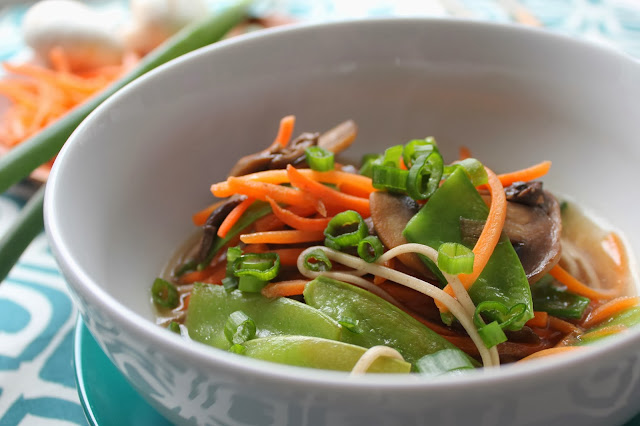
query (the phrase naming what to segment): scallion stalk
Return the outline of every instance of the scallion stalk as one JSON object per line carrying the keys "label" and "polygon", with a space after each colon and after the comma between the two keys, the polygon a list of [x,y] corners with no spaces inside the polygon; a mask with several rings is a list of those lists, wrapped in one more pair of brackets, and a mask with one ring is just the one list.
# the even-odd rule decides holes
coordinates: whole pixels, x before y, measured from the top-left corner
{"label": "scallion stalk", "polygon": [[305,151],[305,157],[308,164],[311,169],[317,171],[328,171],[334,169],[334,154],[326,149],[318,146],[310,146]]}
{"label": "scallion stalk", "polygon": [[437,258],[438,267],[443,271],[449,274],[455,275],[463,273],[469,273],[473,272],[474,254],[472,250],[461,244],[457,243],[448,242],[440,245],[438,249],[438,260]]}
{"label": "scallion stalk", "polygon": [[366,237],[369,233],[368,227],[359,213],[352,210],[348,210],[336,214],[329,222],[324,231],[325,239],[325,245],[336,250],[341,250],[348,247],[356,247],[362,239]]}
{"label": "scallion stalk", "polygon": [[256,334],[256,324],[248,315],[241,311],[236,311],[230,314],[225,324],[224,333],[228,341],[233,345],[239,345],[254,338]]}

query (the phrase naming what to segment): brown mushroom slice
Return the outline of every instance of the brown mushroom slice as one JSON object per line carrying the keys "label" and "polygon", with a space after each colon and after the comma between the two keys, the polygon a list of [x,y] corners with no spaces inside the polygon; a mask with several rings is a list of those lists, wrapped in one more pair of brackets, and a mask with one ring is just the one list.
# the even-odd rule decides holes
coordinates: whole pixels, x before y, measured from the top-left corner
{"label": "brown mushroom slice", "polygon": [[[406,195],[395,194],[384,191],[377,191],[370,194],[370,204],[371,216],[375,232],[380,239],[387,248],[393,248],[408,242],[403,235],[404,229],[409,221],[417,212],[419,208],[416,202]],[[432,273],[420,259],[417,254],[407,253],[398,256],[398,260],[411,270],[433,281],[434,277]]]}
{"label": "brown mushroom slice", "polygon": [[212,212],[203,226],[203,233],[197,258],[198,262],[206,260],[210,250],[216,239],[218,229],[224,220],[231,211],[247,197],[245,196],[235,195],[227,199],[222,200],[217,204]]}
{"label": "brown mushroom slice", "polygon": [[358,130],[356,123],[352,120],[348,120],[331,129],[321,135],[318,140],[318,146],[326,149],[334,153],[338,153],[348,148],[356,138]]}
{"label": "brown mushroom slice", "polygon": [[[526,273],[529,283],[534,283],[550,270],[559,261],[561,253],[560,248],[560,240],[562,225],[559,204],[554,196],[546,191],[542,191],[543,196],[539,203],[534,206],[512,201],[507,201],[507,213],[503,230],[510,240],[516,251]],[[477,240],[485,223],[461,218],[461,233],[464,240]]]}

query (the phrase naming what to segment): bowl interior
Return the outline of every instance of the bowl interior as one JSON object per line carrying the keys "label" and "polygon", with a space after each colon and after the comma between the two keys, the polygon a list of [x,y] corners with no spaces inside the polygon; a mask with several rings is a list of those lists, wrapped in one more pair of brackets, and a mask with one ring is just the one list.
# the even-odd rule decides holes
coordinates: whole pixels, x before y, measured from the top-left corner
{"label": "bowl interior", "polygon": [[71,138],[58,159],[47,193],[47,227],[55,228],[56,246],[65,248],[62,261],[71,270],[79,270],[121,304],[149,320],[154,319],[149,298],[150,285],[176,248],[195,230],[190,215],[214,201],[208,186],[223,179],[238,157],[262,149],[273,141],[280,117],[291,114],[297,115],[296,132],[325,130],[346,119],[354,119],[361,128],[356,142],[344,156],[356,160],[365,152],[380,152],[387,146],[430,135],[435,136],[447,161],[455,160],[459,146],[467,146],[473,154],[499,174],[545,160],[553,161],[552,170],[544,180],[547,188],[568,195],[621,230],[636,251],[640,248],[640,224],[635,217],[638,204],[632,185],[640,180],[639,120],[633,115],[640,103],[640,65],[606,49],[535,31],[483,24],[422,20],[384,20],[286,28],[222,43],[179,60],[129,86],[98,109]]}

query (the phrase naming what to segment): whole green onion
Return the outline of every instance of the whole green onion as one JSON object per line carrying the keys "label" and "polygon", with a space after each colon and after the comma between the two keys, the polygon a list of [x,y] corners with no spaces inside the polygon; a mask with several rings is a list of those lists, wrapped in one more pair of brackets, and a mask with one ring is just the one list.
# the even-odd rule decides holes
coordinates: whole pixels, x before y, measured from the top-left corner
{"label": "whole green onion", "polygon": [[434,151],[429,154],[421,156],[416,160],[409,170],[406,185],[409,196],[415,200],[425,200],[432,196],[434,192],[438,189],[443,172],[443,160],[441,156],[438,152]]}
{"label": "whole green onion", "polygon": [[177,307],[180,302],[179,294],[175,286],[169,282],[161,278],[157,278],[154,282],[151,290],[152,294],[152,298],[155,304],[160,307],[172,309]]}
{"label": "whole green onion", "polygon": [[330,260],[324,251],[319,249],[315,249],[305,255],[303,262],[305,269],[307,269],[316,272],[323,272],[328,271],[332,269],[332,264]]}
{"label": "whole green onion", "polygon": [[334,169],[334,154],[326,149],[318,146],[312,146],[305,149],[305,157],[308,164],[311,169],[317,171],[328,171]]}
{"label": "whole green onion", "polygon": [[371,178],[373,187],[377,189],[386,190],[392,192],[406,192],[407,188],[407,182],[409,171],[390,166],[380,165],[373,165]]}
{"label": "whole green onion", "polygon": [[369,235],[361,240],[358,244],[357,249],[358,255],[364,260],[369,263],[373,263],[383,254],[384,248],[381,241],[377,236]]}
{"label": "whole green onion", "polygon": [[447,242],[440,245],[438,249],[438,256],[437,263],[439,268],[443,271],[449,274],[455,275],[463,273],[469,273],[473,272],[474,254],[472,250],[461,244],[451,242]]}
{"label": "whole green onion", "polygon": [[436,352],[424,356],[417,361],[415,365],[419,373],[432,377],[436,377],[444,374],[466,370],[473,370],[474,367],[469,358],[461,351],[453,349],[443,349]]}
{"label": "whole green onion", "polygon": [[356,247],[362,239],[366,237],[369,233],[368,227],[359,213],[352,210],[348,210],[336,214],[329,222],[324,231],[325,239],[325,245],[336,250],[341,250],[348,247]]}
{"label": "whole green onion", "polygon": [[241,311],[236,311],[231,313],[225,324],[224,331],[225,336],[232,345],[241,344],[254,338],[256,334],[256,323],[247,315]]}

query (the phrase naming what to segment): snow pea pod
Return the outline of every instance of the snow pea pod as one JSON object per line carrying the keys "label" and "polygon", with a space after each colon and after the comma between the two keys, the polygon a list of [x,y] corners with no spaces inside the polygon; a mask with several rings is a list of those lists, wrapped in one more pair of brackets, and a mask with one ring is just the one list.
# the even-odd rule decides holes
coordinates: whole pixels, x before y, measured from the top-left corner
{"label": "snow pea pod", "polygon": [[274,335],[298,335],[318,337],[334,340],[340,340],[341,334],[341,328],[338,323],[325,314],[312,307],[288,298],[269,299],[258,293],[245,293],[238,290],[228,292],[222,286],[202,284],[196,284],[191,295],[186,323],[190,337],[194,340],[222,349],[228,349],[230,344],[224,333],[225,325],[232,312],[241,311],[253,320],[257,328],[256,337],[264,337]]}
{"label": "snow pea pod", "polygon": [[[244,355],[263,360],[302,367],[342,371],[351,371],[358,360],[365,353],[366,349],[358,346],[337,341],[307,336],[272,336],[250,340],[244,343],[245,348]],[[375,360],[367,372],[372,373],[409,373],[412,365],[402,360],[386,357],[381,357]]]}
{"label": "snow pea pod", "polygon": [[339,322],[352,324],[352,326],[343,328],[342,341],[367,348],[379,345],[384,345],[392,347],[402,354],[405,360],[413,364],[423,356],[445,349],[460,350],[445,339],[392,304],[369,292],[353,285],[321,276],[307,284],[304,293],[305,301],[310,305],[318,309]]}
{"label": "snow pea pod", "polygon": [[536,311],[543,311],[559,318],[580,319],[590,302],[590,299],[562,290],[554,285],[552,277],[547,275],[531,286],[533,304]]}
{"label": "snow pea pod", "polygon": [[[442,243],[451,242],[463,244],[470,248],[474,246],[468,241],[463,241],[460,229],[460,218],[482,221],[486,221],[489,210],[478,192],[462,169],[457,168],[410,221],[405,228],[403,234],[408,241],[427,245],[437,250]],[[507,327],[511,330],[519,330],[533,315],[531,292],[525,272],[515,251],[508,238],[503,234],[485,268],[469,290],[469,294],[476,305],[484,301],[494,301],[499,302],[509,309],[521,303],[526,305],[525,313]],[[437,266],[430,262],[425,262],[432,270],[437,271]],[[493,321],[499,318],[488,318]]]}

